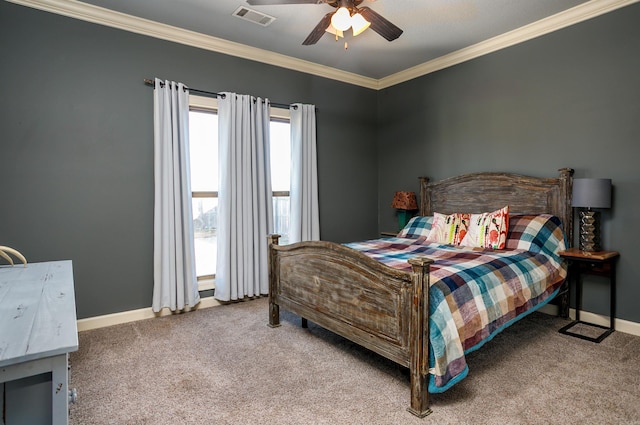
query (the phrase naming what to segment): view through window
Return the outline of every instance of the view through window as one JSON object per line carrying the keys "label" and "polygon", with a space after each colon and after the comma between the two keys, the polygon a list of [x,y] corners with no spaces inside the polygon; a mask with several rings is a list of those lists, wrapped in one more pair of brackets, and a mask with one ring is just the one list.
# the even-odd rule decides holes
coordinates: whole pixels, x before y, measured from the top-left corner
{"label": "view through window", "polygon": [[[216,271],[218,200],[218,119],[215,100],[203,99],[191,108],[189,119],[192,202],[196,265],[196,271],[201,289],[212,289]],[[290,165],[290,127],[287,110],[272,108],[272,117],[270,127],[270,147],[274,219],[274,232],[282,235],[281,244],[288,244],[289,218]]]}

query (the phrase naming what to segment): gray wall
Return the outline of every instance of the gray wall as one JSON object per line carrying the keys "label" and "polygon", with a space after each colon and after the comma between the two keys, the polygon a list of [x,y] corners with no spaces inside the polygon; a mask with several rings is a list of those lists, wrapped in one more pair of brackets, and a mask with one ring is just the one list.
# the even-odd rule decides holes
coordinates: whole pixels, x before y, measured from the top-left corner
{"label": "gray wall", "polygon": [[[516,46],[378,92],[270,66],[158,40],[42,12],[0,1],[0,173],[3,183],[0,211],[0,243],[22,250],[32,262],[71,258],[74,263],[78,318],[151,306],[152,284],[152,213],[153,201],[152,90],[141,82],[147,76],[180,81],[198,89],[247,93],[281,102],[314,103],[318,108],[318,145],[322,238],[340,242],[373,237],[378,232],[397,228],[390,204],[394,190],[416,189],[419,174],[439,179],[463,173],[490,170],[549,176],[564,166],[576,169],[576,177],[605,177],[614,179],[614,207],[603,214],[603,247],[619,250],[618,317],[640,323],[640,285],[636,282],[640,266],[632,257],[633,241],[640,240],[640,233],[634,212],[639,209],[640,170],[634,165],[639,156],[640,114],[640,56],[640,5],[635,5]],[[587,284],[585,309],[607,315],[608,286],[594,279]]]}
{"label": "gray wall", "polygon": [[[378,134],[380,230],[395,229],[394,211],[389,206],[395,190],[418,190],[417,176],[424,175],[436,180],[464,173],[483,171],[506,171],[539,176],[555,176],[557,168],[574,167],[576,177],[612,178],[614,187],[613,209],[603,211],[603,248],[622,252],[618,267],[617,317],[640,323],[640,283],[640,263],[634,258],[635,244],[640,238],[640,228],[637,218],[640,207],[640,80],[640,3],[611,13],[480,58],[389,88],[379,93]],[[608,287],[606,280],[590,279],[585,288],[585,310],[608,315]]]}
{"label": "gray wall", "polygon": [[153,279],[153,89],[143,84],[143,78],[157,77],[183,82],[194,88],[212,91],[231,91],[269,98],[278,103],[304,102],[317,105],[317,124],[321,238],[340,242],[375,237],[377,228],[377,160],[375,144],[376,91],[75,20],[0,1],[0,174],[3,184],[0,206],[0,243],[21,250],[31,262],[65,259],[73,260],[78,318],[82,318],[151,306]]}

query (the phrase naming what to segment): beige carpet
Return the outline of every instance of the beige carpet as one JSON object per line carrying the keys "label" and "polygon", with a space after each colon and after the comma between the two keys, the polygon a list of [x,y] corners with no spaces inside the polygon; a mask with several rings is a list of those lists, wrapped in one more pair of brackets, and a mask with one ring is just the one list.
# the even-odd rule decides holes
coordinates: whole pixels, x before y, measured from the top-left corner
{"label": "beige carpet", "polygon": [[479,350],[468,356],[469,376],[446,392],[432,396],[433,414],[421,420],[406,411],[409,401],[409,384],[406,370],[310,323],[308,329],[301,328],[297,317],[283,313],[282,328],[267,328],[267,300],[263,299],[201,310],[182,315],[153,319],[79,333],[80,349],[71,355],[71,386],[78,390],[78,402],[70,407],[70,423],[75,425],[108,424],[436,424],[640,424],[640,338],[617,332],[598,344],[559,334],[557,330],[568,322],[540,313],[535,313],[510,327]]}

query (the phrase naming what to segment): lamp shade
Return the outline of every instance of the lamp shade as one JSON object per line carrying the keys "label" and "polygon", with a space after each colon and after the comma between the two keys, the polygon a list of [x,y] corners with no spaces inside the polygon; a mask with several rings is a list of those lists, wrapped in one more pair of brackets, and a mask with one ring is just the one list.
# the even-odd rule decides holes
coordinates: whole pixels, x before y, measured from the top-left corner
{"label": "lamp shade", "polygon": [[353,32],[353,36],[356,36],[360,34],[365,30],[372,24],[366,20],[360,13],[355,13],[351,18],[352,28]]}
{"label": "lamp shade", "polygon": [[417,210],[418,208],[416,199],[416,195],[414,192],[402,191],[395,192],[392,204],[392,207],[396,209],[407,210]]}
{"label": "lamp shade", "polygon": [[333,26],[330,22],[329,25],[325,30],[327,32],[336,36],[336,41],[338,37],[344,37],[343,31],[339,30],[338,30],[335,28]]}
{"label": "lamp shade", "polygon": [[591,208],[611,208],[611,179],[606,179],[587,178],[583,179],[573,179],[572,206],[574,207]]}
{"label": "lamp shade", "polygon": [[351,16],[349,10],[345,7],[340,7],[333,15],[331,18],[331,23],[336,30],[345,31],[351,28],[352,23],[351,22]]}

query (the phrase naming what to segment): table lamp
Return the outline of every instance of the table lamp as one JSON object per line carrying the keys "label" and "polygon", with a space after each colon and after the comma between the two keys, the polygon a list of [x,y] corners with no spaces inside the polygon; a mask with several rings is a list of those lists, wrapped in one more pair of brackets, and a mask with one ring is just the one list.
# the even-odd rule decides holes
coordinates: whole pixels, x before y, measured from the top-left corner
{"label": "table lamp", "polygon": [[579,233],[579,248],[581,251],[592,252],[601,251],[600,240],[600,213],[591,209],[594,208],[611,208],[611,179],[584,178],[584,179],[573,179],[572,206],[580,208],[579,215],[580,228]]}
{"label": "table lamp", "polygon": [[416,198],[416,194],[413,192],[403,191],[399,191],[395,193],[392,203],[392,207],[398,210],[398,216],[399,228],[400,230],[406,226],[412,215],[412,211],[414,211],[418,209]]}

